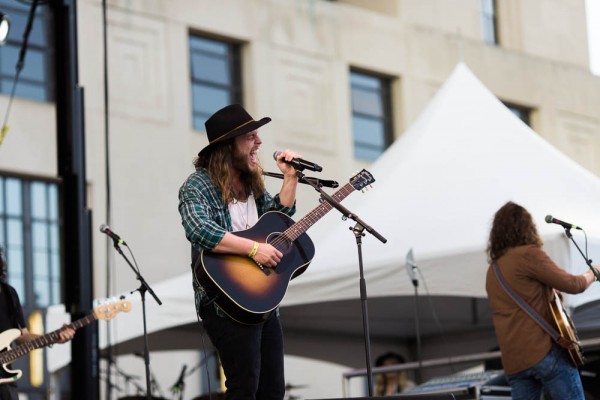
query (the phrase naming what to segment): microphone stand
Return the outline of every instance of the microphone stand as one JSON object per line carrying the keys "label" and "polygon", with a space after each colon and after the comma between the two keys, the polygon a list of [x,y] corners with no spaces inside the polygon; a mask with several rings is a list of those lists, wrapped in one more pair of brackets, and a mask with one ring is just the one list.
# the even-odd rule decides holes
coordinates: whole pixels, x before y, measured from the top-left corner
{"label": "microphone stand", "polygon": [[419,317],[419,304],[418,299],[419,301],[418,290],[418,281],[415,277],[415,279],[410,279],[414,287],[414,292],[415,306],[414,311],[415,325],[415,329],[417,344],[417,356],[419,367],[419,382],[422,378],[422,366],[421,345],[420,326],[419,322],[420,318]]}
{"label": "microphone stand", "polygon": [[571,228],[569,227],[564,227],[566,236],[570,239],[586,262],[589,268],[593,273],[595,277],[596,281],[600,281],[600,275],[598,271],[592,266],[592,260],[587,258],[582,251],[574,239],[571,233]]}
{"label": "microphone stand", "polygon": [[178,398],[180,399],[178,400],[183,400],[183,397],[185,389],[185,379],[187,366],[185,363],[183,366],[179,377],[175,384],[170,389],[173,394],[179,394]]}
{"label": "microphone stand", "polygon": [[364,277],[364,273],[362,253],[362,239],[365,230],[370,233],[383,243],[388,241],[375,230],[367,224],[359,217],[343,206],[322,190],[319,185],[310,180],[306,179],[302,171],[304,167],[296,170],[299,182],[305,183],[310,185],[321,194],[321,199],[328,202],[331,206],[339,211],[343,215],[342,219],[346,220],[349,218],[357,222],[353,228],[349,228],[353,233],[355,237],[357,246],[359,266],[359,282],[361,303],[363,322],[363,331],[365,346],[365,351],[367,370],[369,397],[373,397],[373,378],[371,362],[370,333],[368,317],[367,298],[366,282]]}
{"label": "microphone stand", "polygon": [[145,299],[146,290],[150,293],[158,304],[162,306],[162,303],[142,276],[138,270],[133,265],[122,251],[119,245],[119,241],[113,238],[114,247],[127,263],[135,274],[136,275],[136,279],[140,281],[140,287],[132,292],[139,291],[142,303],[143,323],[144,349],[144,357],[146,380],[146,394],[147,400],[151,400],[151,383],[150,379],[149,356],[147,326],[146,316]]}
{"label": "microphone stand", "polygon": [[[312,182],[316,184],[320,187],[325,187],[336,188],[340,185],[337,181],[329,180],[324,180],[314,177],[308,177],[304,176],[302,181],[299,180],[299,183],[310,184],[307,182]],[[263,171],[262,175],[282,179],[284,178],[284,174]]]}

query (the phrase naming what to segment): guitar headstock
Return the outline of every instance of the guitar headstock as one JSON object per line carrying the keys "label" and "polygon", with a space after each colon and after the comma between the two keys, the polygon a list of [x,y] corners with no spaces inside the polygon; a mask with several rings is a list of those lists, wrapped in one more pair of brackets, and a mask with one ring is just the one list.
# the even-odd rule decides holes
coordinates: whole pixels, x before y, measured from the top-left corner
{"label": "guitar headstock", "polygon": [[359,172],[350,178],[350,183],[355,190],[359,190],[364,191],[366,188],[376,181],[370,172],[364,169]]}
{"label": "guitar headstock", "polygon": [[111,320],[114,316],[120,312],[129,312],[131,309],[131,302],[127,300],[122,300],[102,305],[95,307],[93,312],[97,319],[107,320]]}

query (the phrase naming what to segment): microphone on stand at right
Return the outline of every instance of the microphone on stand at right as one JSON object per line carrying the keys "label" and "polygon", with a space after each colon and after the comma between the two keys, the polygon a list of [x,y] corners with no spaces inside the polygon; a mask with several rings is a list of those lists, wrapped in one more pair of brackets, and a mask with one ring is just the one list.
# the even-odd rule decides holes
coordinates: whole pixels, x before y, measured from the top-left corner
{"label": "microphone on stand at right", "polygon": [[582,230],[584,229],[576,225],[566,222],[560,220],[555,218],[550,215],[545,216],[545,220],[548,224],[552,223],[560,225],[566,229],[575,229]]}
{"label": "microphone on stand at right", "polygon": [[411,248],[407,254],[406,257],[406,262],[405,262],[407,270],[408,275],[413,285],[413,286],[417,287],[418,285],[417,272],[417,266],[415,260],[414,261],[413,249]]}

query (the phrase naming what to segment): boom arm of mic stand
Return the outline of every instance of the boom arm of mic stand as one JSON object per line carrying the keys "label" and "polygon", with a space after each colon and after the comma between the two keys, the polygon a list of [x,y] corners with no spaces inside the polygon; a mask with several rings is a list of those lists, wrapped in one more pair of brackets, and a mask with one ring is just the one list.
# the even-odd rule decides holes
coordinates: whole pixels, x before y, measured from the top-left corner
{"label": "boom arm of mic stand", "polygon": [[[339,185],[338,181],[331,180],[324,180],[319,178],[313,177],[305,177],[305,175],[301,181],[299,177],[299,182],[305,184],[310,184],[307,182],[312,182],[316,184],[320,187],[326,186],[324,187],[337,188]],[[276,178],[283,179],[284,175],[283,174],[263,171],[263,175]]]}
{"label": "boom arm of mic stand", "polygon": [[307,180],[304,176],[301,171],[296,171],[297,174],[301,182],[309,184],[315,188],[321,195],[322,198],[326,201],[333,207],[339,211],[345,218],[349,218],[353,220],[358,224],[362,226],[365,230],[374,236],[383,243],[387,243],[387,239],[385,238],[374,229],[363,221],[362,219],[342,205],[326,193],[318,186],[312,182]]}
{"label": "boom arm of mic stand", "polygon": [[138,271],[132,264],[122,251],[117,241],[114,241],[114,247],[127,263],[130,267],[136,276],[136,279],[140,281],[141,285],[138,290],[148,291],[159,305],[162,305],[162,303],[145,280]]}
{"label": "boom arm of mic stand", "polygon": [[592,265],[592,260],[587,258],[582,251],[573,238],[569,228],[565,228],[565,232],[566,236],[570,239],[586,262],[586,263],[594,275],[596,280],[596,281],[600,281],[600,275],[598,271]]}

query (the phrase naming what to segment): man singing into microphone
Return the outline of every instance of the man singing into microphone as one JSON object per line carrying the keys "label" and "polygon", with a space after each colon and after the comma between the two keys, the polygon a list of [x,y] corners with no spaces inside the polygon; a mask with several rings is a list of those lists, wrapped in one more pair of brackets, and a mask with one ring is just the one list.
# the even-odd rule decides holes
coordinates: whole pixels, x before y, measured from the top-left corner
{"label": "man singing into microphone", "polygon": [[542,241],[531,216],[526,209],[512,202],[508,202],[496,212],[490,233],[487,251],[490,264],[487,272],[486,289],[493,315],[493,320],[505,374],[512,390],[512,399],[540,399],[542,390],[553,399],[584,400],[584,395],[581,380],[577,369],[572,362],[566,349],[554,342],[549,333],[521,308],[505,288],[509,287],[519,298],[519,302],[526,304],[558,332],[558,327],[554,324],[549,304],[554,298],[553,289],[572,294],[581,293],[593,283],[595,276],[591,270],[579,275],[573,275],[556,265],[542,249]]}
{"label": "man singing into microphone", "polygon": [[[248,229],[257,222],[259,217],[267,211],[276,210],[292,216],[295,211],[295,201],[297,182],[295,170],[288,162],[301,156],[290,150],[285,150],[278,155],[276,162],[284,177],[280,193],[272,197],[265,189],[258,153],[262,141],[257,129],[271,121],[268,117],[255,121],[240,104],[232,104],[217,111],[205,123],[209,143],[199,154],[194,163],[196,169],[183,184],[179,192],[179,210],[186,236],[192,246],[192,268],[195,263],[201,249],[222,253],[229,253],[251,258],[258,264],[269,267],[275,267],[284,255],[270,244],[256,242],[235,235],[229,232]],[[228,399],[283,399],[285,390],[282,331],[278,315],[274,313],[266,320],[258,324],[242,324],[228,317],[214,302],[216,294],[208,291],[194,282],[197,311],[210,338],[218,352],[225,374]]]}

